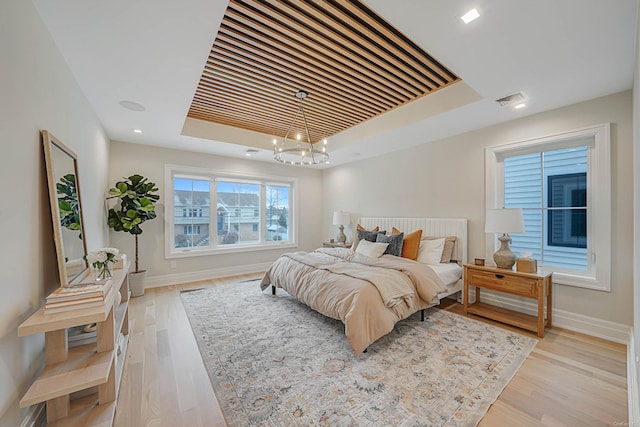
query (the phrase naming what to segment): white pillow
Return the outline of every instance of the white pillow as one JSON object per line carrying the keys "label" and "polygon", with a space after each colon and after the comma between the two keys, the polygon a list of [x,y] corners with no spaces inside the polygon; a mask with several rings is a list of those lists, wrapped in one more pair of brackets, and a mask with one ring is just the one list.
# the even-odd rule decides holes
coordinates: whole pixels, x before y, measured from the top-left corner
{"label": "white pillow", "polygon": [[438,239],[421,240],[419,249],[418,254],[417,261],[424,264],[440,264],[442,255],[444,249],[445,243],[445,238],[440,238]]}
{"label": "white pillow", "polygon": [[378,258],[383,255],[389,243],[376,242],[372,242],[362,239],[358,244],[355,252],[368,257]]}

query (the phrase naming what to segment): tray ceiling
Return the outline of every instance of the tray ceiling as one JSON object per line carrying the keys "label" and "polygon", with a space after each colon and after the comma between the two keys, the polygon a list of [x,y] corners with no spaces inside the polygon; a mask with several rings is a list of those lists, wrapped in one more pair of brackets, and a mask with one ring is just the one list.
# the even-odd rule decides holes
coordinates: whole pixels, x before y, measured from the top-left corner
{"label": "tray ceiling", "polygon": [[[188,117],[283,137],[293,120],[299,102],[293,95],[300,89],[311,93],[304,103],[313,142],[330,136],[459,81],[459,77],[418,46],[361,2],[356,0],[280,1],[273,0],[255,1],[230,0],[202,74],[188,113]],[[301,123],[296,123],[292,132],[302,132]]]}

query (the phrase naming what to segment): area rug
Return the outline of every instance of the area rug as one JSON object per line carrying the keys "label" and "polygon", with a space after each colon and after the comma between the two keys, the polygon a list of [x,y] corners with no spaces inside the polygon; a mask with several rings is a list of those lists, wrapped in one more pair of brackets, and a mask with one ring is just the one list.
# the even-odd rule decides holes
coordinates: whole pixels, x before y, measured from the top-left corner
{"label": "area rug", "polygon": [[182,299],[210,379],[229,426],[475,426],[511,379],[538,341],[532,338],[434,308],[427,310],[425,322],[421,322],[419,313],[398,323],[393,331],[370,346],[367,352],[355,358],[346,340],[342,323],[314,312],[279,289],[275,297],[269,291],[261,292],[257,281],[223,285],[182,293]]}

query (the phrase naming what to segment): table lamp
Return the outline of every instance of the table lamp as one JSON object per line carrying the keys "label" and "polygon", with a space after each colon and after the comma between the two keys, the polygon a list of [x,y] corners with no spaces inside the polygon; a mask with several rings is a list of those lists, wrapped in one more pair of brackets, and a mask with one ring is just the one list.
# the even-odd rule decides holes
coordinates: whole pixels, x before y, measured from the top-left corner
{"label": "table lamp", "polygon": [[338,211],[333,213],[333,225],[339,225],[339,232],[337,236],[336,241],[340,244],[346,244],[346,236],[344,233],[344,224],[350,224],[350,216],[349,212]]}
{"label": "table lamp", "polygon": [[514,253],[510,250],[509,244],[512,240],[508,233],[525,233],[522,209],[491,209],[486,211],[485,233],[503,233],[498,239],[501,243],[500,247],[493,255],[494,260],[498,268],[511,269],[515,263],[516,257]]}

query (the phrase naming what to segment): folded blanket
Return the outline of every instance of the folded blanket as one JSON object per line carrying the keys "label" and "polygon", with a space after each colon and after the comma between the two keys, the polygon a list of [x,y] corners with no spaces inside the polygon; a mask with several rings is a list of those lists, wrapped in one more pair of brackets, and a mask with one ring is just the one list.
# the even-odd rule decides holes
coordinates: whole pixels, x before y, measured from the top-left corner
{"label": "folded blanket", "polygon": [[384,255],[379,258],[374,258],[361,255],[354,252],[348,249],[336,248],[320,248],[315,251],[321,253],[352,263],[397,270],[406,274],[412,281],[421,299],[425,301],[431,301],[438,294],[446,290],[446,285],[433,269],[428,264],[422,264],[410,259],[389,255]]}
{"label": "folded blanket", "polygon": [[392,308],[402,303],[410,304],[415,295],[411,280],[406,273],[401,270],[380,267],[358,263],[354,264],[346,261],[342,259],[323,252],[314,252],[310,253],[302,252],[288,253],[282,255],[296,261],[316,268],[329,271],[335,274],[339,274],[367,281],[377,288],[385,305],[390,308]]}

